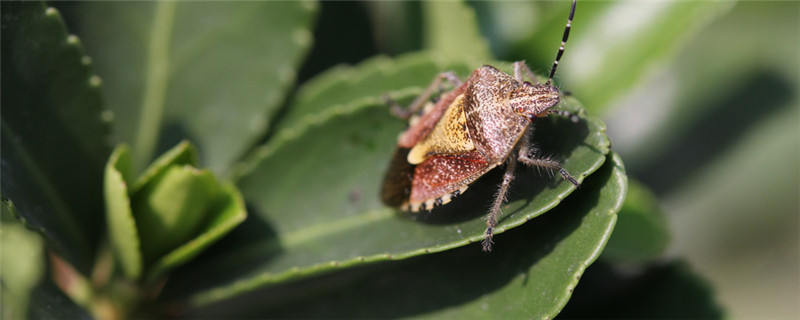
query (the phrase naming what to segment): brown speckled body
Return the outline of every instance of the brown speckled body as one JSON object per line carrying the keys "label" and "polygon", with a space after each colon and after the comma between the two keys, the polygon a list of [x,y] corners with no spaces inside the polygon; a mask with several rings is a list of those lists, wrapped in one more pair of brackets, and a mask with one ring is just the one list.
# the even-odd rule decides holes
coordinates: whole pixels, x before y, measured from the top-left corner
{"label": "brown speckled body", "polygon": [[[380,197],[388,205],[412,211],[428,210],[448,202],[465,191],[468,185],[490,170],[505,163],[503,178],[486,220],[487,226],[482,243],[483,251],[491,251],[495,227],[518,162],[528,165],[558,172],[563,178],[577,187],[580,183],[565,170],[558,160],[537,156],[530,139],[533,132],[527,129],[535,118],[545,116],[551,112],[578,119],[567,111],[555,111],[549,110],[559,102],[559,91],[551,84],[568,38],[578,0],[573,0],[561,43],[547,81],[543,84],[533,84],[523,80],[525,74],[532,78],[533,74],[523,61],[514,62],[514,77],[489,66],[484,66],[474,71],[463,83],[451,72],[441,73],[407,109],[393,104],[392,113],[410,120],[410,128],[400,135],[397,148],[384,181]],[[439,102],[424,104],[446,79],[456,88],[444,95]],[[421,117],[413,116],[418,110],[423,110]]]}
{"label": "brown speckled body", "polygon": [[472,73],[463,84],[443,96],[441,100],[399,137],[397,150],[387,175],[382,192],[382,198],[387,204],[413,211],[426,210],[445,203],[465,191],[468,185],[490,170],[501,164],[508,158],[534,118],[558,102],[558,92],[553,86],[518,81],[513,77],[490,66],[483,66]]}

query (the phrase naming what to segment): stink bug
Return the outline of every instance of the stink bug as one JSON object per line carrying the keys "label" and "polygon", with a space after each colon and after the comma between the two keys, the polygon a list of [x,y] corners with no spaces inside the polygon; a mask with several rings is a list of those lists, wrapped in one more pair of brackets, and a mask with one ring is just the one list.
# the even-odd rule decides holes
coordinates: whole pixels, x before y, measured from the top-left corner
{"label": "stink bug", "polygon": [[[494,168],[505,163],[505,173],[488,215],[483,247],[484,252],[491,250],[493,232],[501,206],[504,202],[517,162],[559,172],[562,177],[578,187],[578,182],[556,160],[537,156],[538,151],[531,143],[534,119],[554,113],[571,117],[569,113],[552,109],[560,100],[559,90],[551,84],[569,34],[576,4],[573,0],[561,44],[546,83],[542,84],[524,81],[524,75],[534,80],[533,74],[523,61],[514,63],[514,77],[486,64],[476,70],[463,82],[451,72],[441,73],[408,108],[403,108],[391,102],[393,114],[409,120],[410,127],[399,136],[397,147],[384,181],[380,197],[388,205],[414,212],[428,210],[447,203],[465,191],[471,183]],[[455,89],[446,93],[435,103],[429,101],[434,92],[440,89],[444,80],[451,83]]]}

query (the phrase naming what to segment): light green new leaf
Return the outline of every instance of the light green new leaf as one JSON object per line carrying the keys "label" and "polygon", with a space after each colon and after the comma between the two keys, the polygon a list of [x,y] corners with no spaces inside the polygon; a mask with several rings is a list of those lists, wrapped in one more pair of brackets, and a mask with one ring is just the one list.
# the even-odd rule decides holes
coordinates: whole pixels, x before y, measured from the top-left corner
{"label": "light green new leaf", "polygon": [[0,209],[2,213],[2,223],[0,223],[0,243],[2,247],[0,258],[0,282],[1,286],[0,301],[2,308],[0,316],[5,319],[25,319],[28,309],[29,299],[34,288],[43,279],[45,268],[44,241],[39,234],[26,228],[24,224],[17,220],[14,205],[9,201],[3,199]]}
{"label": "light green new leaf", "polygon": [[177,246],[186,242],[200,231],[217,198],[221,192],[219,183],[210,171],[198,169],[191,166],[172,165],[163,174],[133,195],[133,207],[136,213],[136,218],[140,229],[149,235],[142,243],[142,252],[146,262],[152,261]]}
{"label": "light green new leaf", "polygon": [[[609,237],[626,192],[626,176],[619,157],[609,153],[609,158],[600,169],[587,178],[581,188],[551,211],[499,237],[494,251],[489,254],[483,253],[478,245],[471,245],[441,253],[423,256],[403,261],[349,269],[299,283],[264,290],[236,299],[194,310],[190,317],[202,315],[212,317],[224,315],[243,318],[312,318],[321,314],[334,318],[390,318],[405,317],[447,319],[540,319],[553,318],[568,300],[587,266],[596,259]],[[245,305],[242,301],[261,301],[256,305]]]}
{"label": "light green new leaf", "polygon": [[618,221],[613,234],[602,256],[605,260],[616,263],[643,263],[656,258],[664,251],[669,243],[669,234],[666,218],[658,207],[657,197],[645,186],[633,180],[629,182],[628,196],[618,215]]}
{"label": "light green new leaf", "polygon": [[246,216],[244,204],[237,189],[229,183],[221,183],[207,170],[196,169],[197,152],[189,142],[182,142],[154,161],[137,180],[134,185],[126,172],[130,172],[130,157],[127,147],[123,146],[116,149],[109,162],[106,175],[106,192],[109,235],[117,258],[126,276],[132,279],[138,279],[145,268],[148,281],[156,279],[165,272],[182,264],[191,259],[243,221]]}
{"label": "light green new leaf", "polygon": [[[405,123],[391,116],[380,98],[335,108],[306,118],[304,123],[278,133],[252,160],[237,182],[249,204],[252,215],[240,232],[224,244],[228,249],[204,256],[204,260],[171,280],[172,284],[182,292],[196,288],[218,288],[195,295],[198,302],[212,301],[258,287],[364,262],[405,258],[462,246],[482,239],[485,226],[483,218],[500,179],[498,171],[472,186],[463,198],[430,214],[406,215],[379,202],[378,192],[399,134]],[[600,121],[585,114],[574,99],[567,98],[563,107],[581,115],[581,121],[577,124],[560,117],[548,117],[536,122],[537,130],[534,140],[545,152],[563,160],[564,167],[580,181],[604,163],[609,144]],[[520,176],[512,190],[497,229],[498,234],[537,216],[558,205],[574,188],[570,183],[520,168]]]}
{"label": "light green new leaf", "polygon": [[29,227],[39,230],[55,251],[84,273],[88,273],[102,228],[102,178],[103,166],[108,154],[109,127],[104,115],[99,88],[101,80],[90,73],[89,66],[91,59],[85,56],[80,39],[68,33],[58,12],[38,2],[14,2],[2,1],[2,8],[2,102],[2,195],[14,201],[17,210]]}
{"label": "light green new leaf", "polygon": [[148,279],[155,279],[170,270],[182,265],[201,253],[212,244],[216,242],[245,220],[247,213],[244,201],[239,191],[233,184],[227,183],[222,183],[214,205],[210,210],[214,215],[210,217],[206,217],[202,229],[203,231],[182,245],[174,249],[159,259],[152,267],[148,274]]}
{"label": "light green new leaf", "polygon": [[198,166],[199,160],[196,148],[189,141],[183,141],[155,159],[133,183],[131,189],[131,193],[138,191],[146,184],[151,182],[155,179],[160,178],[170,167],[175,165],[184,166]]}
{"label": "light green new leaf", "polygon": [[131,279],[138,279],[142,271],[143,264],[137,227],[131,209],[129,190],[131,183],[132,162],[128,146],[123,145],[114,149],[106,167],[105,174],[104,193],[106,208],[107,233],[113,248],[114,255],[125,276]]}
{"label": "light green new leaf", "polygon": [[[135,218],[131,203],[131,195],[153,180],[162,177],[171,166],[178,166],[197,165],[197,152],[190,143],[183,142],[155,160],[137,180],[132,177],[132,161],[129,148],[125,145],[118,146],[112,154],[106,167],[104,188],[105,192],[107,223],[108,233],[115,257],[123,272],[130,279],[137,280],[146,266],[142,251],[142,242],[139,236],[141,225],[140,217]],[[158,240],[151,239],[159,235],[144,227],[145,235],[149,235],[147,240],[151,243]]]}
{"label": "light green new leaf", "polygon": [[141,170],[154,155],[165,151],[183,139],[189,139],[198,146],[205,164],[217,173],[222,172],[262,135],[295,78],[298,66],[311,43],[310,29],[317,6],[310,2],[165,2],[82,2],[76,10],[79,32],[85,39],[87,48],[95,57],[98,72],[105,79],[107,100],[115,115],[115,130],[122,140],[132,144],[136,170]]}

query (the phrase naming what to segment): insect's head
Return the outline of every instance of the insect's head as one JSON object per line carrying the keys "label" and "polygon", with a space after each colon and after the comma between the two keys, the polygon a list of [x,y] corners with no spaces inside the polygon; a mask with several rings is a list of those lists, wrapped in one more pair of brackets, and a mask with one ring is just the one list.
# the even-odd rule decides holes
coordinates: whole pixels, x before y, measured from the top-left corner
{"label": "insect's head", "polygon": [[539,116],[543,116],[550,108],[554,106],[560,101],[559,92],[557,88],[553,86],[545,84],[532,84],[526,81],[517,90],[513,90],[509,98],[510,106],[515,113],[531,120]]}

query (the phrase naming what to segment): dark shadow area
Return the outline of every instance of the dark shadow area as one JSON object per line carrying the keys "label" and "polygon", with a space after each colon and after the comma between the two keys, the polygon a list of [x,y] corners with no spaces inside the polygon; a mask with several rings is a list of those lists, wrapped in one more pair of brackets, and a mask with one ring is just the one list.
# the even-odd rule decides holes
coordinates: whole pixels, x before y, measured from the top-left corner
{"label": "dark shadow area", "polygon": [[615,269],[609,263],[599,262],[588,268],[570,301],[557,318],[571,319],[721,319],[724,313],[714,299],[710,288],[691,272],[690,268],[682,261],[671,261],[652,265],[641,271],[623,271]]}
{"label": "dark shadow area", "polygon": [[[559,243],[582,227],[583,222],[598,203],[602,188],[609,180],[613,172],[613,165],[606,165],[588,179],[584,188],[559,207],[532,222],[511,230],[497,238],[495,249],[491,254],[483,253],[477,243],[437,254],[427,255],[396,262],[385,262],[357,267],[269,288],[260,289],[228,300],[190,311],[183,316],[191,318],[201,317],[270,318],[393,318],[420,315],[449,306],[455,306],[471,302],[504,287],[523,273],[529,273],[531,267],[553,252]],[[536,283],[525,280],[521,285],[528,286]]]}
{"label": "dark shadow area", "polygon": [[269,223],[263,219],[263,214],[259,213],[255,207],[247,205],[248,218],[219,241],[215,243],[193,260],[191,264],[186,264],[172,272],[159,298],[164,301],[185,298],[187,294],[195,293],[199,290],[228,283],[233,279],[239,279],[256,268],[264,265],[275,256],[281,253],[282,247],[275,231]]}
{"label": "dark shadow area", "polygon": [[319,7],[313,34],[313,43],[307,56],[300,67],[295,85],[287,93],[286,98],[273,114],[266,132],[250,146],[244,150],[248,150],[238,157],[241,161],[252,150],[258,146],[264,144],[274,136],[276,127],[286,115],[292,103],[297,90],[303,83],[334,66],[342,64],[355,64],[378,53],[375,47],[368,13],[364,3],[349,1],[323,1],[318,3]]}
{"label": "dark shadow area", "polygon": [[74,33],[80,30],[78,27],[77,21],[80,21],[80,8],[82,1],[51,1],[47,2],[47,6],[53,7],[57,9],[62,17],[67,28],[68,32]]}
{"label": "dark shadow area", "polygon": [[[194,141],[202,141],[202,139],[197,139],[185,128],[183,123],[172,121],[165,121],[159,135],[156,148],[151,161],[158,157],[177,145],[183,140]],[[197,149],[199,158],[202,164],[203,159],[208,158],[204,156],[204,150],[202,150],[202,146],[194,143],[193,146]]]}
{"label": "dark shadow area", "polygon": [[368,12],[363,2],[353,2],[349,1],[335,2],[324,1],[319,3],[319,13],[314,32],[314,43],[310,53],[299,72],[298,83],[302,83],[330,67],[340,64],[353,64],[361,61],[378,53],[374,41],[373,33]]}
{"label": "dark shadow area", "polygon": [[27,319],[95,319],[88,311],[77,305],[72,299],[67,296],[48,278],[36,286],[31,293],[28,308]]}
{"label": "dark shadow area", "polygon": [[103,195],[103,179],[105,163],[111,151],[107,141],[110,129],[106,123],[95,120],[102,111],[102,100],[99,91],[85,87],[90,75],[88,68],[80,64],[82,52],[73,46],[66,45],[63,37],[52,24],[41,16],[41,3],[25,2],[3,2],[2,11],[0,74],[0,98],[2,126],[2,163],[0,170],[3,197],[13,201],[18,214],[26,220],[26,226],[42,233],[52,249],[84,274],[89,274],[96,250],[95,244],[102,238],[105,226]]}
{"label": "dark shadow area", "polygon": [[703,114],[698,114],[699,119],[688,124],[689,128],[676,131],[681,133],[677,144],[665,148],[658,159],[646,167],[631,172],[653,190],[657,194],[667,193],[697,172],[702,171],[704,166],[714,161],[716,157],[724,153],[745,135],[748,130],[761,121],[784,108],[790,107],[789,102],[797,98],[791,81],[783,78],[777,73],[764,72],[746,77],[746,81],[742,81],[738,90],[732,90],[730,95],[722,97],[710,106],[699,106],[693,109],[706,110]]}

